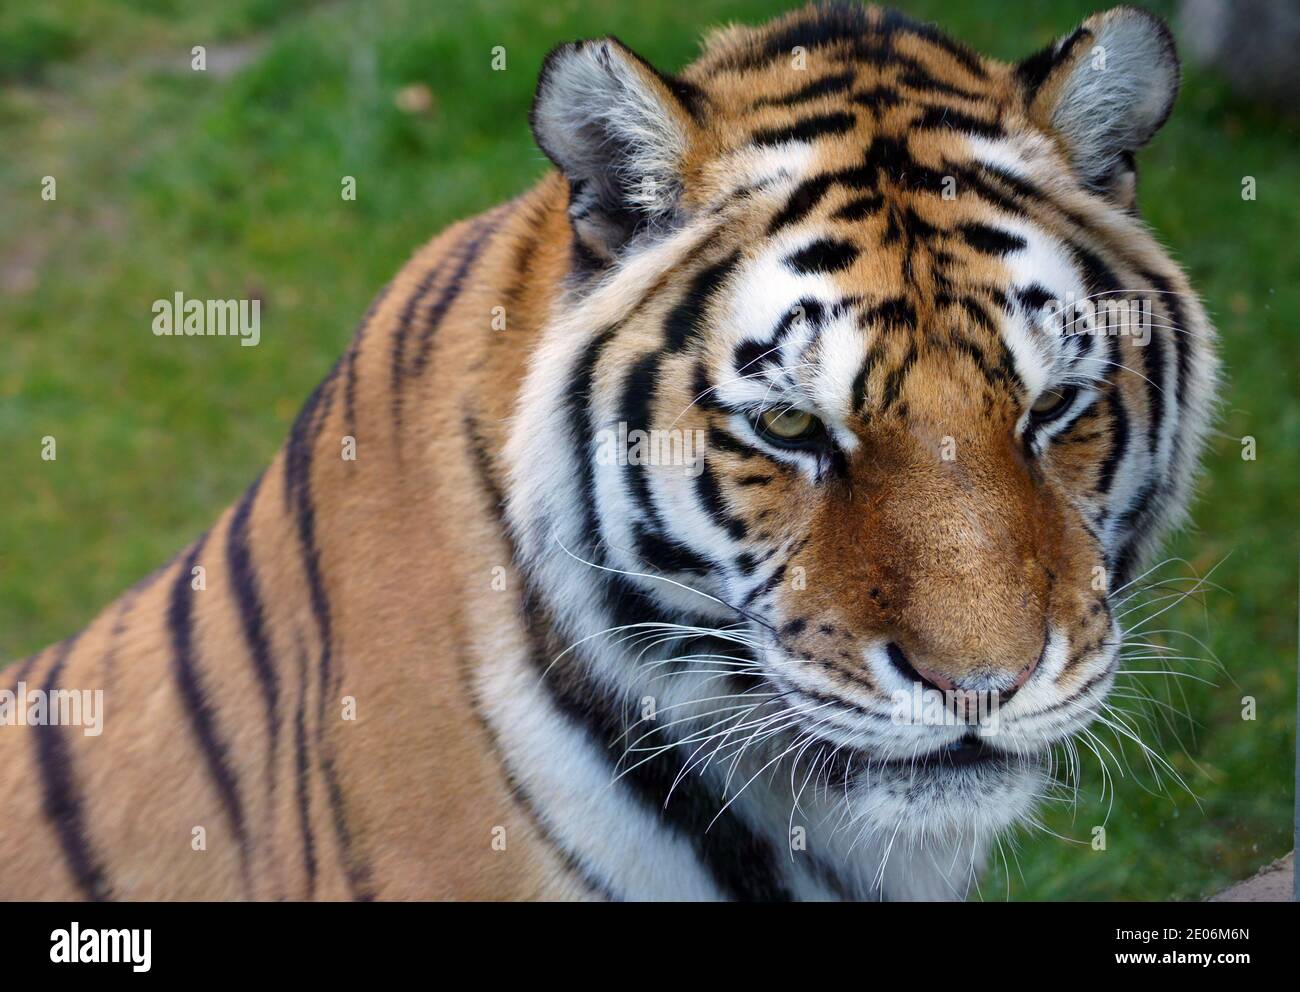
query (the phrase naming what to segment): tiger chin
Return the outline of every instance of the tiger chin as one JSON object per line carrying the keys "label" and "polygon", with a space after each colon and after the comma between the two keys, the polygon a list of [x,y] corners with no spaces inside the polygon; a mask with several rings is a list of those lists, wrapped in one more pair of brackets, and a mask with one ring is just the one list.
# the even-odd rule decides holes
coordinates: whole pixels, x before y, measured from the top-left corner
{"label": "tiger chin", "polygon": [[0,896],[9,899],[963,899],[994,848],[1053,788],[1051,753],[1096,718],[1119,664],[1118,605],[1189,500],[1219,376],[1211,326],[1187,280],[1139,218],[1135,156],[1172,111],[1180,66],[1163,22],[1133,7],[1113,8],[1014,66],[982,57],[933,28],[874,7],[804,7],[763,26],[719,29],[679,75],[662,73],[613,38],[559,46],[544,62],[530,121],[554,169],[522,197],[451,228],[418,252],[376,300],[268,469],[200,538],[74,636],[6,670],[6,690],[104,689],[102,734],[56,725],[0,726]]}

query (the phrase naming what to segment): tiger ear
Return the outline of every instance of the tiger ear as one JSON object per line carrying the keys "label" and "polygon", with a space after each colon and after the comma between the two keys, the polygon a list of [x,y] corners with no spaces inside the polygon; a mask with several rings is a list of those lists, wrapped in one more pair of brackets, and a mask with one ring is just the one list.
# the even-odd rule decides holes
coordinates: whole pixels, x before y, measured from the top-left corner
{"label": "tiger ear", "polygon": [[1016,75],[1022,85],[1031,121],[1063,140],[1073,166],[1084,185],[1128,208],[1134,202],[1136,181],[1135,152],[1149,141],[1171,112],[1180,84],[1180,63],[1172,36],[1163,20],[1136,7],[1120,6],[1088,18],[1079,28],[1018,65]]}
{"label": "tiger ear", "polygon": [[676,222],[680,209],[683,166],[691,140],[693,115],[700,97],[693,87],[663,75],[614,38],[565,44],[550,52],[543,65],[530,118],[536,142],[567,179],[570,189],[569,212],[580,254],[588,261],[603,264],[615,258],[626,244],[643,231],[668,228]]}

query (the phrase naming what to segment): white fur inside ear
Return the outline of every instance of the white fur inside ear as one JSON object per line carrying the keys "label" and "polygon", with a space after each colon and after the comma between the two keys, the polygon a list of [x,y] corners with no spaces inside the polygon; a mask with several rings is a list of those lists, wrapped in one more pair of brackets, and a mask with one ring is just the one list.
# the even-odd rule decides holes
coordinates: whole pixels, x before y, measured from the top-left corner
{"label": "white fur inside ear", "polygon": [[1094,39],[1080,48],[1075,66],[1063,84],[1051,113],[1051,124],[1067,141],[1076,167],[1088,182],[1100,184],[1121,170],[1125,156],[1146,144],[1168,115],[1179,88],[1179,62],[1169,32],[1157,18],[1133,8],[1115,8],[1084,23]]}
{"label": "white fur inside ear", "polygon": [[664,98],[650,71],[614,41],[603,40],[572,45],[555,52],[544,71],[533,113],[534,132],[540,145],[572,182],[583,188],[584,204],[574,204],[575,216],[588,209],[601,207],[630,210],[657,218],[672,212],[680,187],[680,167],[686,152],[687,136],[682,122]]}

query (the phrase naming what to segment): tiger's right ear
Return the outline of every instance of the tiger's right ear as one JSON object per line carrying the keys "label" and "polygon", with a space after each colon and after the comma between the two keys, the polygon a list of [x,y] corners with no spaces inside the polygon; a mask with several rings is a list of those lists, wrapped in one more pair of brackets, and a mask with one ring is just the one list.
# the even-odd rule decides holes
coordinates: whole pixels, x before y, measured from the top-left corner
{"label": "tiger's right ear", "polygon": [[553,50],[543,63],[530,120],[537,144],[566,177],[570,188],[570,216],[579,252],[590,262],[607,265],[638,233],[669,228],[679,219],[683,169],[701,96],[692,86],[661,74],[614,38],[566,44]]}
{"label": "tiger's right ear", "polygon": [[1180,65],[1172,35],[1162,20],[1143,10],[1125,5],[1087,18],[1077,30],[1019,64],[1015,73],[1022,86],[1031,120],[1063,141],[1075,171],[1084,185],[1126,207],[1133,206],[1136,178],[1135,153],[1152,138],[1169,116],[1179,89]]}

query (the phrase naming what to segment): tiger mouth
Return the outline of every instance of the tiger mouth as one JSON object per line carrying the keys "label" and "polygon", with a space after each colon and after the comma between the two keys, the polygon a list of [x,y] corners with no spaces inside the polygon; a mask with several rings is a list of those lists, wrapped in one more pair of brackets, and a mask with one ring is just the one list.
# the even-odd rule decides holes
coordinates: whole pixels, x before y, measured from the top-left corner
{"label": "tiger mouth", "polygon": [[889,767],[922,771],[944,771],[950,769],[1009,766],[1013,756],[1007,752],[990,746],[983,740],[972,733],[924,754],[904,758],[891,758],[879,763]]}

